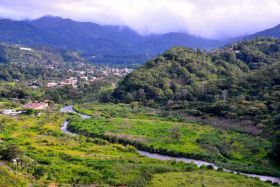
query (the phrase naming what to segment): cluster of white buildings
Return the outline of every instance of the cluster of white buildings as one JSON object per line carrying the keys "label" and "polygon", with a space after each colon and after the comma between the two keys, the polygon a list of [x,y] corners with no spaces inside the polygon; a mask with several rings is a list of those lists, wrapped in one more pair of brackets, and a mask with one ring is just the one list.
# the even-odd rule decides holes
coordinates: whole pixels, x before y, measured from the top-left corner
{"label": "cluster of white buildings", "polygon": [[74,88],[77,88],[78,80],[78,78],[76,77],[71,77],[69,78],[59,82],[48,82],[47,85],[48,88],[56,87],[71,86]]}
{"label": "cluster of white buildings", "polygon": [[121,77],[124,76],[133,71],[133,69],[123,68],[111,68],[107,67],[100,69],[99,70],[90,68],[86,71],[75,71],[71,69],[70,69],[67,71],[76,74],[76,76],[71,77],[61,81],[56,81],[48,82],[46,86],[49,88],[58,87],[70,86],[74,88],[77,88],[79,82],[87,83],[96,81],[105,78],[103,77],[113,76],[117,76]]}
{"label": "cluster of white buildings", "polygon": [[102,70],[102,74],[105,76],[111,75],[120,76],[124,76],[128,74],[133,71],[133,69],[123,68],[104,68],[106,69]]}

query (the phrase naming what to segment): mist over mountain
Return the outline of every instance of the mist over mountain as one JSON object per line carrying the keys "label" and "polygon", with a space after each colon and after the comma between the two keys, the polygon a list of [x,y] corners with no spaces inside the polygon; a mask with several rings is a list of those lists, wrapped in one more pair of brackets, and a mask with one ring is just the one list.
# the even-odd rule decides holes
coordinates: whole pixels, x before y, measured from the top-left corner
{"label": "mist over mountain", "polygon": [[49,16],[45,16],[35,20],[30,20],[16,21],[8,19],[0,19],[0,41],[9,42],[17,44],[26,45],[31,47],[44,46],[73,50],[77,50],[85,57],[94,63],[126,65],[131,64],[140,64],[172,47],[180,46],[210,50],[238,40],[251,39],[260,36],[265,36],[280,37],[280,29],[279,25],[273,28],[262,31],[251,35],[218,41],[219,40],[208,39],[195,36],[184,33],[173,32],[164,34],[159,34],[141,35],[132,29],[126,26],[101,25],[90,22],[77,22],[70,19],[66,19],[59,17]]}
{"label": "mist over mountain", "polygon": [[89,22],[77,22],[70,19],[65,19],[58,17],[46,16],[36,20],[15,21],[7,19],[0,20],[0,40],[2,41],[31,46],[37,46],[46,45],[52,47],[79,50],[83,56],[92,59],[93,62],[100,63],[123,64],[130,64],[143,63],[148,59],[172,47],[179,46],[186,46],[194,48],[209,49],[222,46],[225,43],[215,40],[202,38],[182,33],[178,33],[156,34],[143,36],[128,27],[120,26],[103,26]]}

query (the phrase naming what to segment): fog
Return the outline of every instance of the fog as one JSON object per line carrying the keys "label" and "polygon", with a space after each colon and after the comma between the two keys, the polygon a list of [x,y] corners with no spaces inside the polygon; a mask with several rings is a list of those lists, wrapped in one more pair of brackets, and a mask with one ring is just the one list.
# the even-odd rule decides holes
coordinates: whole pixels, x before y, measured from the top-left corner
{"label": "fog", "polygon": [[186,0],[78,0],[59,0],[51,1],[29,0],[0,0],[0,16],[3,18],[9,18],[18,20],[25,19],[35,19],[45,15],[60,16],[66,18],[70,18],[77,21],[88,21],[108,25],[123,25],[128,26],[140,33],[144,35],[154,33],[181,32],[187,33],[198,36],[209,38],[220,39],[248,34],[272,27],[280,23],[280,0]]}

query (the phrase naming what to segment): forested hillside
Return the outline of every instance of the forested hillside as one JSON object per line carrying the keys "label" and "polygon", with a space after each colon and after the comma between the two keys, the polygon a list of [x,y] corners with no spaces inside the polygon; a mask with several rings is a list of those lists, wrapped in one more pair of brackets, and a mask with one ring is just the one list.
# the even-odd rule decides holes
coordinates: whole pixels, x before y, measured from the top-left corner
{"label": "forested hillside", "polygon": [[42,79],[46,79],[50,78],[61,77],[67,73],[67,69],[73,67],[78,66],[86,62],[83,58],[81,58],[77,52],[71,51],[60,50],[56,50],[49,48],[38,48],[34,49],[28,48],[22,46],[9,44],[5,43],[0,43],[0,69],[1,67],[0,76],[0,80],[11,81],[16,79],[20,81],[22,80],[35,79],[37,80]]}
{"label": "forested hillside", "polygon": [[[174,48],[148,62],[137,70],[128,75],[119,85],[113,94],[114,98],[118,101],[129,103],[136,101],[149,106],[158,106],[165,107],[173,111],[179,111],[184,114],[206,118],[213,116],[229,119],[244,121],[263,131],[263,135],[267,137],[279,137],[280,103],[280,41],[272,38],[258,38],[253,40],[235,43],[226,47],[209,52],[205,52],[188,48]],[[277,147],[279,139],[274,141]],[[279,149],[273,153],[279,152]]]}
{"label": "forested hillside", "polygon": [[[83,100],[91,100],[96,98],[103,87],[109,87],[120,79],[121,75],[115,75],[109,67],[95,66],[82,58],[77,51],[61,50],[43,47],[33,48],[29,48],[19,45],[4,43],[0,43],[0,95],[1,99],[15,99],[24,102],[31,100],[43,100],[47,99],[56,103],[61,103],[69,101],[75,102]],[[123,69],[115,69],[113,70],[123,72]]]}

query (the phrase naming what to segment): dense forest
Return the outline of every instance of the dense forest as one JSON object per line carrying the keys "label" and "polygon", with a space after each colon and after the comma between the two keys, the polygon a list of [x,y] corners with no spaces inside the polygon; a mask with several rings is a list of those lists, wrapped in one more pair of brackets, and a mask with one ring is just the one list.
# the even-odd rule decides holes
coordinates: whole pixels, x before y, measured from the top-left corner
{"label": "dense forest", "polygon": [[[258,39],[234,43],[223,48],[214,50],[210,52],[179,47],[171,49],[156,58],[151,60],[126,77],[120,83],[113,94],[113,100],[129,103],[136,101],[148,106],[159,106],[185,115],[198,116],[204,118],[216,117],[236,120],[242,122],[246,121],[246,124],[235,129],[253,134],[261,133],[265,137],[273,138],[275,146],[272,156],[279,161],[279,157],[280,91],[280,40],[272,38],[256,38]],[[243,130],[250,125],[253,126],[248,130]]]}

